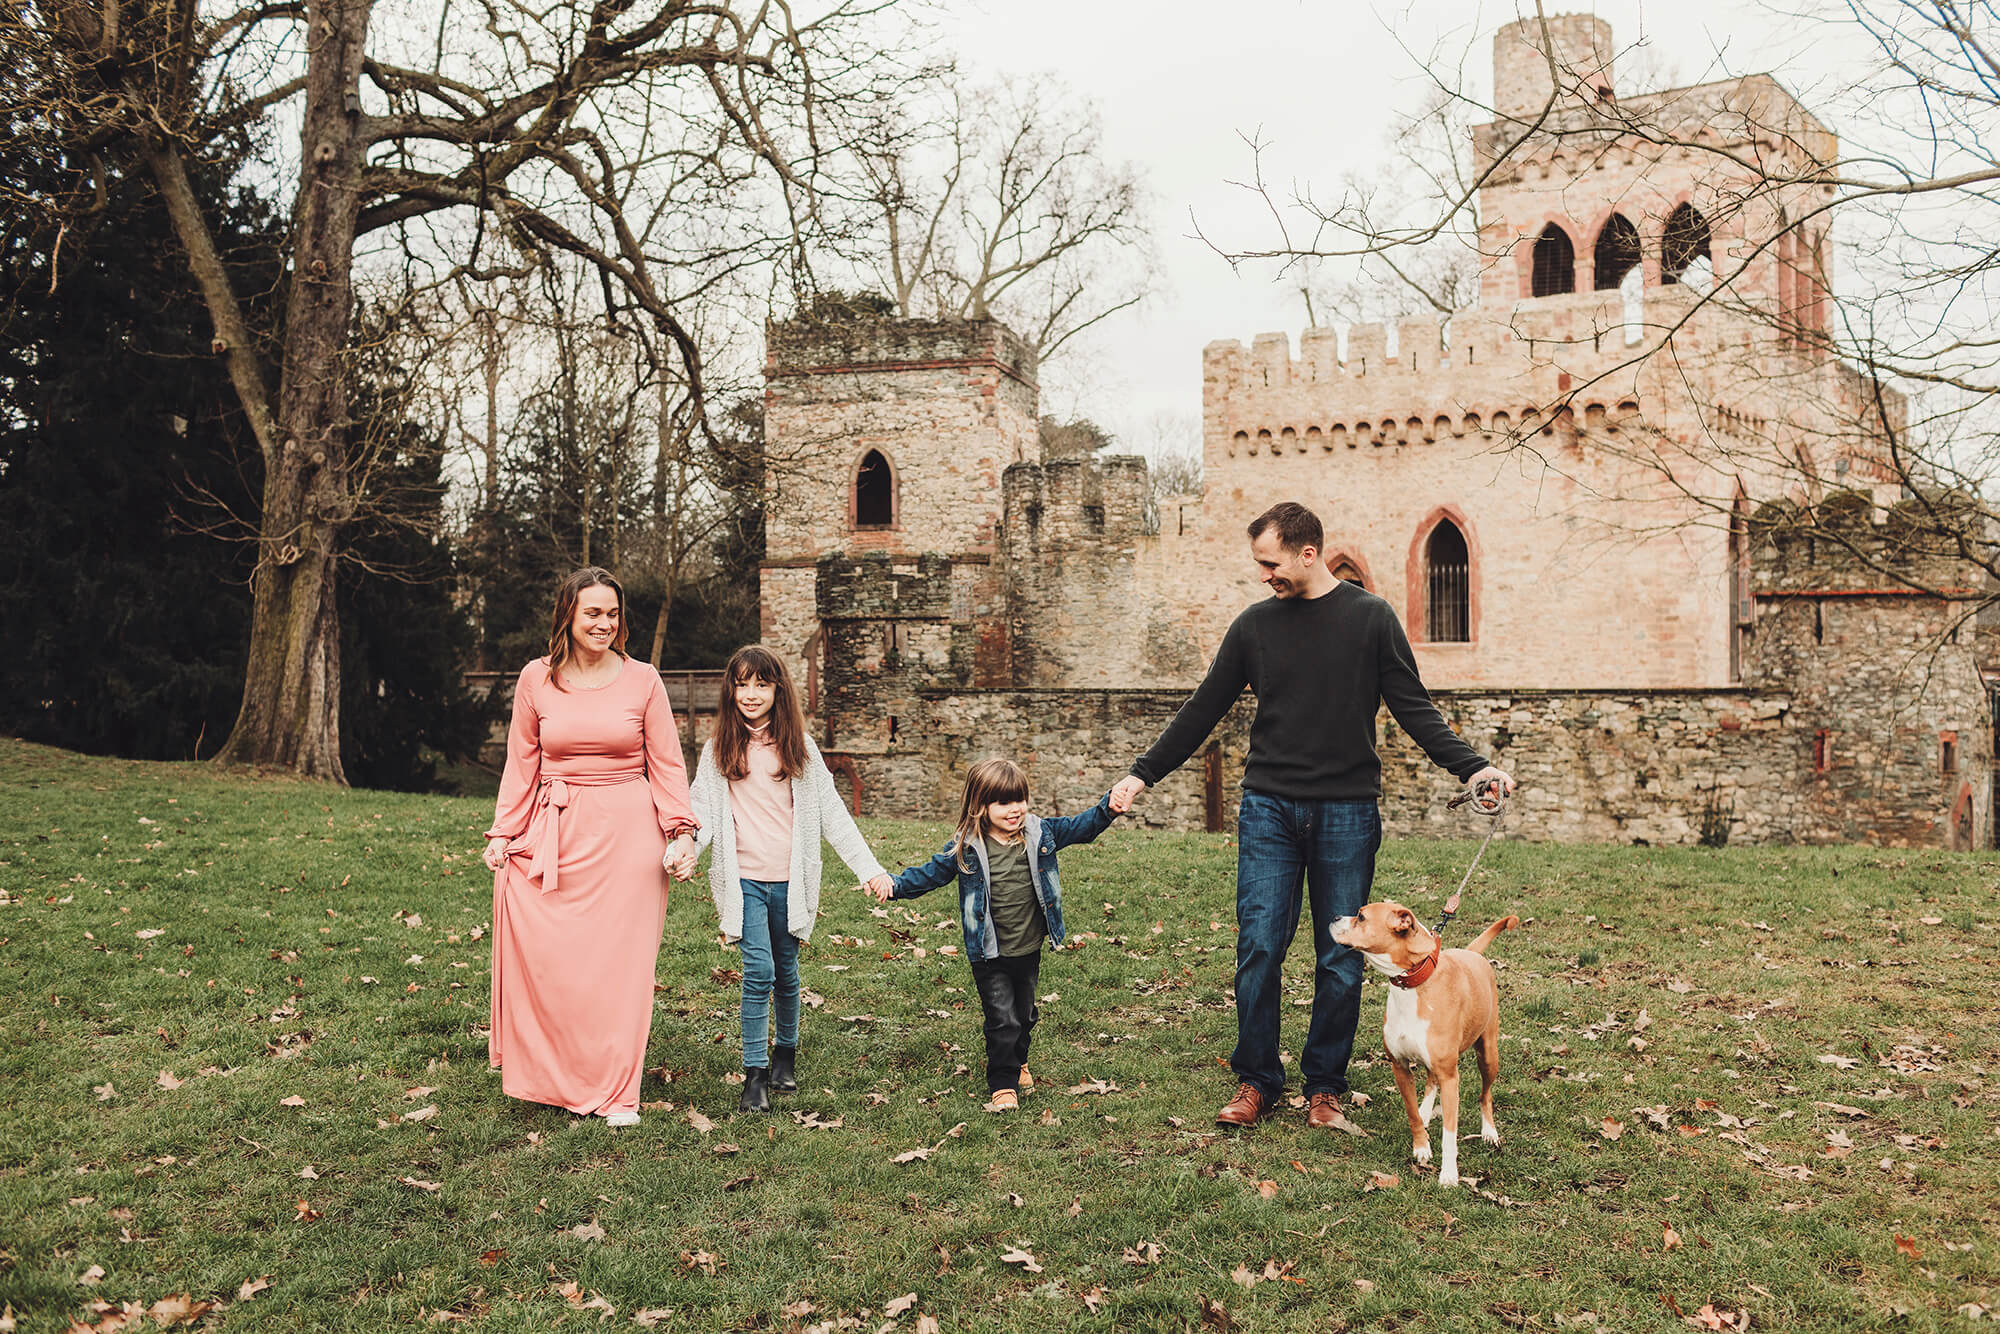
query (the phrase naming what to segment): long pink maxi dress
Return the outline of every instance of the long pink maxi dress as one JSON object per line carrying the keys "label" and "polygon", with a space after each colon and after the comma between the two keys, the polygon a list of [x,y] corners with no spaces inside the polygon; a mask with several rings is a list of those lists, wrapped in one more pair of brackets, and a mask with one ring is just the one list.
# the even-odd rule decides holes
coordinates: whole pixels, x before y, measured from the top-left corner
{"label": "long pink maxi dress", "polygon": [[672,836],[695,828],[678,734],[665,687],[652,665],[627,658],[613,681],[597,689],[556,689],[545,658],[526,665],[517,682],[506,764],[489,838],[505,836],[507,859],[494,881],[490,1058],[508,1096],[602,1115],[637,1110],[668,887],[661,859]]}

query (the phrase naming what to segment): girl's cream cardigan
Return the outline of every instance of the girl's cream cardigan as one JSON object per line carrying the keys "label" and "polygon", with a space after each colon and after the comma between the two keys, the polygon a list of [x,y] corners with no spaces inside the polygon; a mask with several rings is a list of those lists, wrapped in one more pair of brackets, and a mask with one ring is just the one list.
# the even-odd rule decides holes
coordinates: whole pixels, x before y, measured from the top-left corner
{"label": "girl's cream cardigan", "polygon": [[[821,841],[824,837],[859,880],[866,881],[886,872],[869,850],[812,738],[806,737],[807,760],[804,774],[792,780],[793,826],[787,901],[787,931],[801,941],[809,940],[817,916],[821,877]],[[693,812],[698,820],[697,855],[712,842],[716,850],[709,867],[710,888],[726,939],[741,938],[743,906],[729,787],[715,760],[712,740],[704,744],[690,793]]]}

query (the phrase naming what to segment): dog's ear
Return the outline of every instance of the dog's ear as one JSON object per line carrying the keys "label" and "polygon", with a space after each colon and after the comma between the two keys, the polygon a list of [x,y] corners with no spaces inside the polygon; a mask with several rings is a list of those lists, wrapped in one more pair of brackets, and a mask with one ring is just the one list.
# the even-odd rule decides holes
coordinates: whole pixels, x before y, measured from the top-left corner
{"label": "dog's ear", "polygon": [[1417,924],[1413,914],[1406,909],[1399,909],[1391,916],[1391,929],[1396,935],[1403,936],[1407,935],[1414,930]]}

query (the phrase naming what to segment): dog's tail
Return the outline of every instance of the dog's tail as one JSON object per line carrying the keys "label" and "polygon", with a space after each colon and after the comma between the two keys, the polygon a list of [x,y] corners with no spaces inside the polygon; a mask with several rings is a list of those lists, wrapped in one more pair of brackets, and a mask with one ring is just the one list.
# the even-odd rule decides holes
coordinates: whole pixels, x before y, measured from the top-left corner
{"label": "dog's tail", "polygon": [[1491,925],[1465,948],[1477,953],[1484,954],[1487,948],[1498,935],[1507,930],[1519,927],[1520,923],[1518,916],[1510,915]]}

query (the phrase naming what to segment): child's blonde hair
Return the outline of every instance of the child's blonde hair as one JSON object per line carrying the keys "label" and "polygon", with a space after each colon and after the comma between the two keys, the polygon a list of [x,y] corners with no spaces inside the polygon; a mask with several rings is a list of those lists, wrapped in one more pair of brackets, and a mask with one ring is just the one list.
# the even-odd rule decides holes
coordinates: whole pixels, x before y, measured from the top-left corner
{"label": "child's blonde hair", "polygon": [[1021,766],[1006,758],[990,758],[975,763],[967,772],[963,801],[952,850],[955,863],[962,872],[972,870],[966,859],[966,847],[969,840],[982,836],[981,822],[985,809],[992,804],[1028,800],[1029,791],[1027,775]]}

